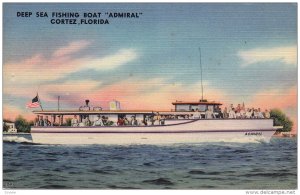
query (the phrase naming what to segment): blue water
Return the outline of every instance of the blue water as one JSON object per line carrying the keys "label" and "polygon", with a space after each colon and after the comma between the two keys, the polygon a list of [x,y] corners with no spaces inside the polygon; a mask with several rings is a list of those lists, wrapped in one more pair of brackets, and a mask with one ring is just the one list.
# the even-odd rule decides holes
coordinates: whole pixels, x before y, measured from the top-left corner
{"label": "blue water", "polygon": [[199,189],[297,189],[297,140],[293,138],[277,138],[268,143],[209,143],[186,145],[152,146],[148,145],[116,146],[94,145],[82,146],[37,145],[26,142],[20,136],[3,143],[3,188],[20,189],[58,189],[63,188],[74,189]]}

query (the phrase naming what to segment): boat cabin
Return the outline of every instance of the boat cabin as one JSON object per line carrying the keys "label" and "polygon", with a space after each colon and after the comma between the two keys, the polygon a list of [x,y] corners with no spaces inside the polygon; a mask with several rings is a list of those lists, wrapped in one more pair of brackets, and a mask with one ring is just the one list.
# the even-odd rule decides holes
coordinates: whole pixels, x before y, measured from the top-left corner
{"label": "boat cabin", "polygon": [[[110,110],[104,110],[100,107],[90,107],[88,104],[90,100],[86,100],[86,105],[79,107],[79,110],[61,110],[55,111],[51,110],[43,111],[32,111],[37,114],[36,123],[40,123],[37,121],[47,121],[40,124],[36,124],[36,126],[63,126],[67,124],[70,126],[72,118],[78,120],[79,124],[83,124],[85,120],[86,121],[94,121],[101,120],[105,123],[119,124],[118,123],[119,120],[123,119],[140,121],[140,123],[147,121],[153,125],[156,118],[159,123],[156,125],[161,125],[161,121],[169,120],[174,119],[199,119],[212,118],[205,115],[213,115],[212,119],[213,118],[218,118],[220,110],[221,103],[204,101],[195,102],[187,101],[178,101],[171,103],[175,106],[175,110],[168,111],[142,110],[120,110],[120,103],[116,101],[110,102]],[[40,125],[44,123],[49,124],[50,125]],[[206,111],[211,111],[207,113]]]}
{"label": "boat cabin", "polygon": [[209,102],[205,100],[203,100],[198,102],[184,101],[177,101],[172,103],[174,106],[175,104],[175,111],[178,112],[189,112],[197,111],[197,110],[201,112],[205,112],[207,110],[212,110],[213,112],[217,112],[222,104],[217,102]]}

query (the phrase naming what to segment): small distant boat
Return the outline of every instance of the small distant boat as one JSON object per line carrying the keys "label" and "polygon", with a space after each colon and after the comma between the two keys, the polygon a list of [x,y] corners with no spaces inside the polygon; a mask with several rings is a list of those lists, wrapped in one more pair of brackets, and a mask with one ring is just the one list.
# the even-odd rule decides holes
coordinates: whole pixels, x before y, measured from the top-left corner
{"label": "small distant boat", "polygon": [[[232,142],[268,142],[277,129],[283,127],[277,127],[273,126],[273,119],[224,119],[218,117],[219,113],[217,112],[222,104],[217,102],[201,101],[189,102],[179,101],[173,102],[175,109],[170,111],[148,110],[123,110],[119,108],[119,103],[115,100],[111,105],[111,109],[107,110],[103,110],[99,107],[95,108],[91,108],[87,105],[77,110],[68,110],[52,111],[54,110],[32,111],[37,115],[49,118],[49,126],[35,126],[31,127],[32,142],[44,144],[167,144],[190,143],[213,142],[219,141]],[[74,126],[63,124],[66,117],[73,118],[78,115],[78,124]],[[123,124],[118,124],[119,120],[123,120],[125,118],[133,119],[137,123]],[[99,120],[99,117],[102,121],[100,126],[91,124],[86,125],[85,120],[92,121]],[[208,109],[212,111],[210,117],[206,117]],[[108,125],[107,121],[111,122]]]}

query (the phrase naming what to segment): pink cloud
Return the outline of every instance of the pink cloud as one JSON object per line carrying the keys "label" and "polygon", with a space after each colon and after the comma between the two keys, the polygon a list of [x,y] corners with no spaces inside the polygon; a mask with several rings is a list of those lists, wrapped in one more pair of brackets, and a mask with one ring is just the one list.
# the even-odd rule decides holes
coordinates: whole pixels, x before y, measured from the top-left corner
{"label": "pink cloud", "polygon": [[285,90],[275,90],[277,89],[260,92],[254,95],[250,105],[255,105],[256,107],[269,108],[267,109],[274,108],[279,108],[283,109],[292,108],[296,108],[297,106],[297,88],[298,87],[294,86],[290,88]]}
{"label": "pink cloud", "polygon": [[[29,120],[33,120],[35,117],[33,113],[29,110],[22,109],[18,107],[10,105],[4,104],[3,105],[3,119],[8,119],[13,121],[20,115],[24,117],[25,119]],[[25,105],[24,106],[25,108]]]}
{"label": "pink cloud", "polygon": [[137,52],[133,49],[122,49],[112,54],[101,57],[71,57],[70,54],[78,53],[80,51],[84,50],[90,43],[86,41],[76,41],[69,44],[68,46],[57,49],[50,58],[47,58],[41,54],[37,54],[27,59],[22,60],[17,62],[10,62],[4,64],[3,75],[3,80],[6,87],[10,87],[22,84],[29,84],[36,85],[45,81],[52,81],[64,77],[65,75],[83,70],[91,69],[97,71],[103,71],[116,68],[136,59],[138,57]]}
{"label": "pink cloud", "polygon": [[89,43],[91,42],[84,40],[78,40],[80,41],[75,41],[68,44],[67,46],[60,48],[53,53],[53,57],[60,57],[73,54],[78,52],[84,49],[91,44]]}

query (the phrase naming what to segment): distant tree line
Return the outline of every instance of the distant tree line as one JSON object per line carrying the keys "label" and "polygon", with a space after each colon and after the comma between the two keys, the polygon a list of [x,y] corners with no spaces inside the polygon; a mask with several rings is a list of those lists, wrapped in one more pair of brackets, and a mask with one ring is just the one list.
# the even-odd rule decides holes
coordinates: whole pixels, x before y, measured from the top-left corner
{"label": "distant tree line", "polygon": [[[30,131],[30,127],[34,125],[34,123],[31,119],[31,121],[27,121],[25,118],[20,115],[15,119],[14,124],[15,122],[15,128],[19,131],[17,132],[29,133]],[[5,119],[2,121],[4,122],[3,125],[3,132],[7,132],[8,131],[8,127],[5,123],[7,122],[12,123],[13,121]]]}
{"label": "distant tree line", "polygon": [[293,123],[281,110],[277,109],[273,109],[270,111],[270,115],[274,120],[274,126],[283,126],[283,128],[278,130],[278,132],[290,132],[292,130],[293,124]]}

